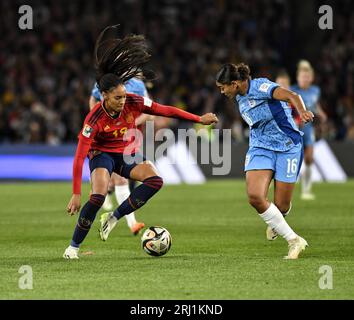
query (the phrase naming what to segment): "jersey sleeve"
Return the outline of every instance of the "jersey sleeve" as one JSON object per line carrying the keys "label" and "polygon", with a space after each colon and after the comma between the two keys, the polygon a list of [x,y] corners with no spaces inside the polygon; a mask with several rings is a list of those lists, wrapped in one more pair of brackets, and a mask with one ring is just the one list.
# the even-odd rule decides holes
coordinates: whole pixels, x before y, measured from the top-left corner
{"label": "jersey sleeve", "polygon": [[276,83],[269,80],[265,78],[259,78],[256,83],[254,87],[254,91],[253,93],[257,99],[273,99],[273,93],[276,88],[280,85]]}
{"label": "jersey sleeve", "polygon": [[128,80],[125,84],[125,85],[127,92],[132,93],[137,95],[142,96],[148,97],[148,95],[146,87],[143,81],[135,78]]}
{"label": "jersey sleeve", "polygon": [[168,106],[157,103],[146,97],[142,97],[140,102],[139,105],[140,111],[143,113],[161,116],[176,118],[180,119],[187,120],[199,123],[201,122],[201,117],[197,115],[193,114],[172,106]]}
{"label": "jersey sleeve", "polygon": [[90,148],[93,139],[97,132],[98,128],[96,124],[92,124],[91,117],[90,113],[85,120],[84,125],[78,136],[78,144],[75,155],[73,166],[73,194],[81,194],[82,172],[84,162]]}
{"label": "jersey sleeve", "polygon": [[95,83],[93,88],[91,92],[91,94],[97,101],[101,101],[101,99],[102,97],[97,85],[97,83]]}

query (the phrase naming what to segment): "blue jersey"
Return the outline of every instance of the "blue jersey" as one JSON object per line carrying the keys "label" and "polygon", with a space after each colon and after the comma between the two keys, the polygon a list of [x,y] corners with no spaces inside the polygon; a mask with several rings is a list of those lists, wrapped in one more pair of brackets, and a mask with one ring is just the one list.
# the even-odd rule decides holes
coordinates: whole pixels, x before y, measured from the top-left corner
{"label": "blue jersey", "polygon": [[317,109],[317,105],[320,97],[321,92],[319,87],[315,85],[311,85],[307,90],[302,89],[297,85],[293,85],[292,87],[291,85],[291,90],[299,94],[302,98],[306,107],[306,109],[314,113],[316,113]]}
{"label": "blue jersey", "polygon": [[[133,78],[128,80],[125,84],[126,91],[129,93],[133,93],[138,95],[147,97],[148,96],[146,88],[144,83],[141,79]],[[98,101],[104,100],[98,88],[97,84],[96,82],[92,90],[91,95]]]}
{"label": "blue jersey", "polygon": [[287,151],[302,141],[302,134],[297,127],[292,117],[291,111],[291,107],[285,102],[273,99],[273,92],[279,85],[265,78],[257,78],[249,81],[249,85],[248,92],[244,95],[237,95],[236,97],[241,115],[250,127],[250,134],[249,143],[250,147],[257,147],[275,151]]}

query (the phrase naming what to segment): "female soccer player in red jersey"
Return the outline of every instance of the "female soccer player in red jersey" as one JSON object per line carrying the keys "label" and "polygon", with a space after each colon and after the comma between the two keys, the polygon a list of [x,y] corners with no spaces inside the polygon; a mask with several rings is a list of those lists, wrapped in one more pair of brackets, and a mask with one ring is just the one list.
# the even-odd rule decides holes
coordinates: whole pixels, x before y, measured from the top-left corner
{"label": "female soccer player in red jersey", "polygon": [[112,27],[107,27],[100,35],[96,43],[95,51],[97,72],[97,81],[104,100],[96,105],[87,116],[84,122],[83,128],[78,137],[79,141],[75,156],[73,168],[73,194],[67,206],[67,211],[71,216],[79,211],[81,204],[81,191],[82,169],[85,157],[89,155],[89,163],[91,175],[92,192],[89,199],[81,210],[70,245],[65,251],[63,257],[67,259],[78,259],[79,247],[87,235],[94,220],[105,199],[111,174],[115,172],[124,177],[142,182],[116,210],[108,215],[107,219],[101,224],[100,234],[101,239],[105,241],[119,219],[143,206],[151,197],[159,191],[164,183],[151,162],[146,160],[139,152],[139,146],[133,136],[128,137],[124,134],[129,130],[136,128],[135,119],[142,113],[178,118],[206,124],[216,123],[218,120],[215,114],[209,113],[199,116],[186,112],[174,107],[161,105],[147,98],[132,94],[127,94],[124,85],[126,81],[137,75],[150,58],[144,37],[140,35],[133,35],[120,39],[103,40],[103,35]]}

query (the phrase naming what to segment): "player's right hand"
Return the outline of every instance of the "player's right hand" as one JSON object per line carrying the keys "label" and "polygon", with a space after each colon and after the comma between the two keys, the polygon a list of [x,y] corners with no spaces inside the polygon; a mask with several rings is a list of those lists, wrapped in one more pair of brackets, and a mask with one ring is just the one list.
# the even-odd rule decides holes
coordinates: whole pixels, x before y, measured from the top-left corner
{"label": "player's right hand", "polygon": [[305,110],[307,111],[302,112],[300,115],[301,119],[304,123],[311,122],[313,121],[314,115],[311,111]]}
{"label": "player's right hand", "polygon": [[201,119],[201,123],[205,125],[214,124],[212,123],[217,123],[218,121],[218,120],[217,116],[213,113],[207,113],[205,114],[200,117]]}
{"label": "player's right hand", "polygon": [[77,194],[73,194],[67,206],[67,211],[69,215],[73,215],[79,212],[81,205],[81,195]]}

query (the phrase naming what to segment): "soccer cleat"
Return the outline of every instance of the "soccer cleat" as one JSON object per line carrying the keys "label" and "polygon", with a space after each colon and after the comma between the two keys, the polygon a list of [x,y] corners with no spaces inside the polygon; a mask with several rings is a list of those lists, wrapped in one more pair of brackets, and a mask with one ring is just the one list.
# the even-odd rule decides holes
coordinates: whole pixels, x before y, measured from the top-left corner
{"label": "soccer cleat", "polygon": [[140,230],[142,230],[145,226],[146,225],[142,222],[137,222],[130,228],[132,233],[135,235],[139,234]]}
{"label": "soccer cleat", "polygon": [[311,193],[302,193],[301,195],[301,199],[304,200],[315,200],[315,195]]}
{"label": "soccer cleat", "polygon": [[105,200],[102,206],[102,209],[106,211],[111,211],[113,208],[112,196],[109,194],[107,194],[105,198]]}
{"label": "soccer cleat", "polygon": [[267,240],[272,241],[276,239],[278,235],[277,232],[268,226],[266,230],[266,236]]}
{"label": "soccer cleat", "polygon": [[63,255],[63,258],[66,259],[79,259],[78,255],[79,249],[80,248],[74,248],[76,247],[69,246],[65,251]]}
{"label": "soccer cleat", "polygon": [[108,212],[101,214],[100,219],[101,226],[102,224],[107,218],[110,212]]}
{"label": "soccer cleat", "polygon": [[109,212],[109,213],[102,214],[100,219],[101,225],[99,232],[101,240],[106,241],[108,238],[109,234],[113,229],[117,223],[117,220],[115,219],[111,219],[112,215],[113,217],[113,212]]}
{"label": "soccer cleat", "polygon": [[299,236],[293,240],[291,240],[287,243],[289,243],[289,250],[288,255],[283,258],[289,260],[293,259],[297,259],[300,253],[305,250],[305,249],[308,245],[307,241]]}

